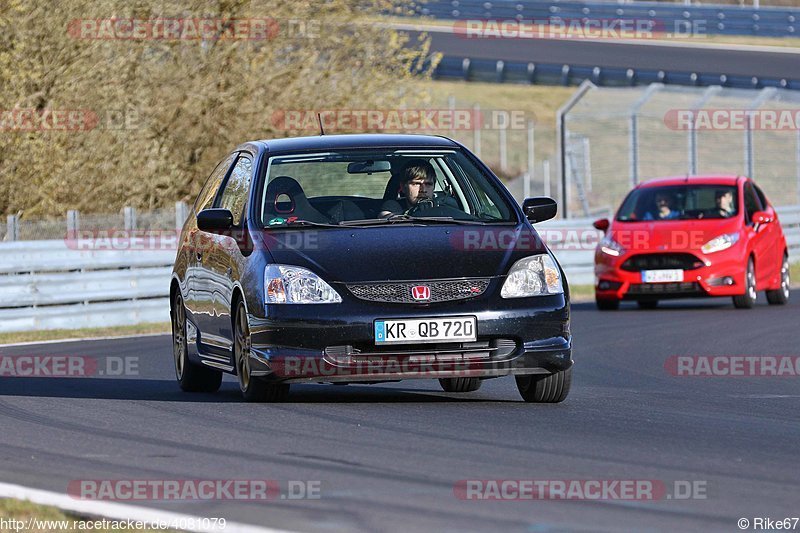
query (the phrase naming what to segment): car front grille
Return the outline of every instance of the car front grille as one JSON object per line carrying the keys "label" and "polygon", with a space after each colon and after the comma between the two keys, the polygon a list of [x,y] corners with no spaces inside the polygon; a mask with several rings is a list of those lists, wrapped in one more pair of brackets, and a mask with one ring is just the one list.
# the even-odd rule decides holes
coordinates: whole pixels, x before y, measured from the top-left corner
{"label": "car front grille", "polygon": [[[410,282],[369,283],[365,284],[348,284],[347,287],[352,294],[360,299],[377,302],[390,303],[431,303],[460,300],[472,298],[482,295],[489,286],[490,280],[485,278],[477,279],[447,280],[438,280]],[[430,299],[422,300],[415,299],[412,295],[412,288],[420,286],[428,287],[430,291]]]}
{"label": "car front grille", "polygon": [[635,272],[646,270],[671,269],[693,270],[704,266],[704,262],[692,254],[686,253],[657,253],[655,254],[643,254],[635,255],[629,258],[622,264],[621,269],[628,271]]}
{"label": "car front grille", "polygon": [[374,346],[364,345],[360,347],[350,345],[332,346],[327,347],[324,352],[326,357],[337,364],[361,364],[392,359],[409,360],[416,362],[424,362],[439,363],[465,361],[496,360],[503,360],[508,358],[516,352],[519,346],[515,340],[506,338],[495,338],[495,339],[458,343],[441,343],[395,346]]}
{"label": "car front grille", "polygon": [[701,286],[696,282],[676,282],[672,283],[653,283],[631,284],[626,295],[642,295],[665,294],[698,294],[703,293]]}

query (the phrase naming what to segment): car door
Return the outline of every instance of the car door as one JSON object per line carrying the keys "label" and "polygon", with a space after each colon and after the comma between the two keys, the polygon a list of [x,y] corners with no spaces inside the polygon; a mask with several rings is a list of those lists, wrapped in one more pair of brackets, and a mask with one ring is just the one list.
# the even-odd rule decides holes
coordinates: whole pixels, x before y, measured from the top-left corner
{"label": "car door", "polygon": [[213,235],[209,253],[204,265],[211,293],[213,311],[206,339],[214,344],[211,351],[227,355],[232,348],[233,342],[231,315],[232,296],[239,262],[241,255],[239,244],[246,230],[245,209],[252,179],[253,163],[250,155],[242,152],[239,156],[214,203],[214,207],[229,210],[233,216],[233,229],[225,235]]}
{"label": "car door", "polygon": [[755,224],[753,217],[755,213],[762,210],[761,204],[750,180],[744,182],[743,191],[743,204],[745,212],[745,230],[747,234],[751,249],[755,257],[756,285],[760,289],[769,277],[771,273],[769,269],[770,265],[769,257],[770,253],[769,247],[770,243],[768,231],[769,224]]}
{"label": "car door", "polygon": [[[188,260],[187,277],[188,295],[186,299],[186,306],[188,314],[199,331],[200,344],[205,344],[205,336],[212,326],[211,319],[213,312],[213,301],[205,262],[213,242],[213,234],[198,229],[195,219],[188,241],[191,249]],[[219,195],[222,184],[229,173],[237,154],[232,153],[219,163],[208,179],[196,202],[191,216],[195,218],[200,211],[213,207],[215,200]]]}
{"label": "car door", "polygon": [[781,228],[777,220],[777,214],[761,189],[753,182],[753,187],[761,205],[761,209],[771,217],[773,221],[767,224],[760,230],[762,237],[766,242],[767,256],[765,266],[762,270],[765,278],[775,277],[779,274],[782,264],[784,247]]}

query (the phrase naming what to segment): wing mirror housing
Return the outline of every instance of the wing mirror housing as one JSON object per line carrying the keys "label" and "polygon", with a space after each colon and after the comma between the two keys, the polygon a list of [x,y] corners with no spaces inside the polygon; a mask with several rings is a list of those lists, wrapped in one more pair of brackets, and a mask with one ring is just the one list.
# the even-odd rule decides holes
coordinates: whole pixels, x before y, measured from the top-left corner
{"label": "wing mirror housing", "polygon": [[549,197],[534,197],[525,199],[522,205],[523,211],[527,219],[532,223],[536,223],[545,221],[554,218],[557,213],[557,204],[555,200]]}
{"label": "wing mirror housing", "polygon": [[197,215],[197,225],[200,230],[211,233],[220,233],[231,229],[233,225],[233,216],[230,210],[218,208],[212,208],[200,211]]}

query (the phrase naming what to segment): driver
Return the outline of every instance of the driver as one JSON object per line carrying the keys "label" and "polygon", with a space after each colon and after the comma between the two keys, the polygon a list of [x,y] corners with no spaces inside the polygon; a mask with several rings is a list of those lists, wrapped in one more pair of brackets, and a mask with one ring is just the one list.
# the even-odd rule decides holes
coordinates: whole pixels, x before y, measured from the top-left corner
{"label": "driver", "polygon": [[423,159],[412,159],[406,165],[400,175],[400,187],[401,199],[397,200],[387,200],[382,204],[379,216],[384,217],[394,214],[406,213],[416,207],[425,200],[432,201],[434,197],[435,177],[435,171],[432,165]]}
{"label": "driver", "polygon": [[716,191],[715,198],[716,208],[713,213],[719,217],[726,218],[733,216],[735,210],[734,207],[733,195],[732,190],[728,189]]}

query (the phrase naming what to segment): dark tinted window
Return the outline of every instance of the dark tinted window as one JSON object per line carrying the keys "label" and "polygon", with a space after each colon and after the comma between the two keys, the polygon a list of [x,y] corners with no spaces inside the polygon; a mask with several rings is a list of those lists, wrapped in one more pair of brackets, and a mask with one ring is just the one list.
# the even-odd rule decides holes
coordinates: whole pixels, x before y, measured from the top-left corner
{"label": "dark tinted window", "polygon": [[243,211],[247,201],[252,172],[252,162],[250,158],[246,156],[240,156],[229,177],[225,184],[222,194],[219,198],[216,206],[221,208],[228,209],[233,215],[234,225],[239,225],[241,221]]}
{"label": "dark tinted window", "polygon": [[746,214],[748,224],[752,219],[752,217],[755,212],[761,210],[761,206],[759,201],[756,195],[752,185],[750,183],[746,183],[744,189],[744,197]]}
{"label": "dark tinted window", "polygon": [[632,191],[624,201],[617,215],[617,220],[627,222],[646,221],[727,218],[738,214],[738,196],[736,187],[723,185],[678,185],[659,187],[643,187]]}
{"label": "dark tinted window", "polygon": [[766,209],[769,204],[769,203],[765,195],[761,189],[757,185],[753,184],[755,190],[760,202],[762,209]]}
{"label": "dark tinted window", "polygon": [[194,207],[195,213],[211,207],[216,196],[216,194],[236,154],[231,154],[218,164],[207,180],[196,201]]}

